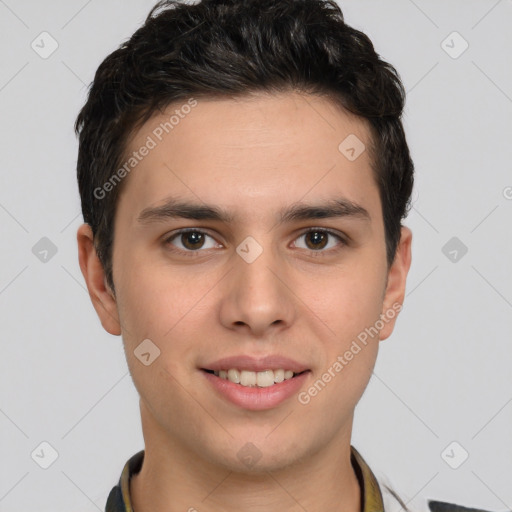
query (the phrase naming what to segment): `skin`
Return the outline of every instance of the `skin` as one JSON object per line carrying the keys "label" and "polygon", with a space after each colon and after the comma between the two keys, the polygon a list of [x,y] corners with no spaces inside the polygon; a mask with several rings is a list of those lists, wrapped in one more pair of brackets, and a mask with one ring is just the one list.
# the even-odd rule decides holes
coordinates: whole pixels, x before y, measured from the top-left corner
{"label": "skin", "polygon": [[[326,98],[289,92],[271,95],[259,94],[240,99],[198,100],[198,105],[142,160],[127,178],[117,207],[113,256],[114,295],[105,285],[104,272],[93,247],[90,227],[84,223],[78,230],[79,261],[94,306],[106,332],[122,336],[129,369],[139,394],[146,456],[141,472],[131,480],[133,506],[137,512],[202,511],[360,511],[360,488],[350,462],[350,446],[354,409],[371,378],[380,342],[391,334],[397,316],[387,321],[378,334],[305,406],[293,396],[274,408],[262,411],[243,410],[216,394],[199,367],[225,356],[280,354],[307,364],[311,371],[301,391],[307,390],[351,345],[358,335],[404,299],[406,279],[411,260],[411,231],[404,226],[394,262],[388,268],[381,205],[368,150],[351,163],[337,148],[350,133],[369,145],[369,131],[364,121],[342,111]],[[178,218],[143,224],[136,219],[145,208],[160,205],[170,196],[225,208],[233,215],[232,223]],[[279,224],[278,211],[295,203],[321,204],[342,197],[367,209],[370,219],[354,216],[301,220]],[[131,139],[128,152],[139,149],[158,124],[167,120],[177,106],[172,104],[166,113],[154,116]],[[145,367],[133,353],[142,340],[149,338],[162,352],[151,365]],[[254,238],[264,251],[253,263],[246,263],[235,250],[248,235]],[[178,230],[190,226],[207,232],[203,245],[190,246],[190,239],[178,236],[171,242],[164,241]],[[250,441],[262,457],[250,468],[236,454]],[[346,244],[330,234],[320,241],[305,233],[311,228],[331,229],[347,240]]]}

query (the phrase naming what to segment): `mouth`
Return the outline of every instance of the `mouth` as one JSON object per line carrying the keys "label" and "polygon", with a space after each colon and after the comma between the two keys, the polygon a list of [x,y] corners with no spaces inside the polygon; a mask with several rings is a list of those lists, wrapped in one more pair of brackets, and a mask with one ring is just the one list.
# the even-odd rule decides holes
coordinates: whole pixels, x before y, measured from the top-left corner
{"label": "mouth", "polygon": [[214,375],[219,378],[238,385],[242,387],[255,388],[266,388],[274,386],[297,377],[311,370],[304,370],[300,372],[294,372],[291,370],[282,368],[276,369],[269,369],[261,371],[253,371],[236,368],[232,368],[220,370],[214,370],[201,368],[202,371]]}
{"label": "mouth", "polygon": [[294,370],[279,368],[280,364],[270,368],[261,364],[253,364],[253,369],[249,369],[245,366],[234,367],[236,363],[232,362],[229,364],[215,364],[216,368],[200,368],[202,374],[205,378],[208,386],[221,398],[242,409],[254,411],[270,410],[284,404],[299,392],[307,383],[311,370],[305,370],[298,365]]}

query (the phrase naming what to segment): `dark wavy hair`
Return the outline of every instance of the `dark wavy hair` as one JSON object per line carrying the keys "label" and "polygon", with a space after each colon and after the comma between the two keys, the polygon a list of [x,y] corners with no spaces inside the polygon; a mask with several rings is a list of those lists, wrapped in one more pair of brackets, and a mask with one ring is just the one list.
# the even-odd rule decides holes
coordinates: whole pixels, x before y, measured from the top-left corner
{"label": "dark wavy hair", "polygon": [[104,185],[124,161],[130,136],[153,115],[172,103],[193,97],[213,99],[240,96],[262,91],[273,93],[291,91],[325,96],[348,111],[367,120],[371,136],[370,152],[372,167],[379,190],[385,228],[387,263],[391,266],[400,237],[401,221],[408,213],[413,185],[413,167],[401,120],[405,99],[405,91],[395,68],[380,58],[367,35],[346,24],[340,7],[332,0],[203,0],[194,4],[165,0],[156,4],[141,27],[129,39],[102,61],[89,88],[88,97],[75,122],[75,130],[79,138],[77,174],[84,221],[92,227],[96,251],[105,271],[107,283],[115,294],[112,271],[113,228],[117,201],[125,180],[102,197],[94,192]]}

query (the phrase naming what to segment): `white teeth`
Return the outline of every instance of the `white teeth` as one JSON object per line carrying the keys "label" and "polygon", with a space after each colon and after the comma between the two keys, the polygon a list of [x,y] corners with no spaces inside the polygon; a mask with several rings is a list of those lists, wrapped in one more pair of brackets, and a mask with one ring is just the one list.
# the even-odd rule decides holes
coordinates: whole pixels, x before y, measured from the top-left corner
{"label": "white teeth", "polygon": [[241,371],[240,380],[240,384],[244,386],[252,386],[256,385],[257,378],[255,372],[247,371],[243,370]]}
{"label": "white teeth", "polygon": [[256,373],[256,382],[259,388],[260,387],[266,387],[270,386],[274,384],[274,373],[271,369],[266,371]]}
{"label": "white teeth", "polygon": [[236,369],[230,369],[229,371],[228,369],[227,376],[228,380],[229,380],[234,383],[240,383],[240,372]]}
{"label": "white teeth", "polygon": [[279,369],[274,371],[274,381],[275,383],[279,383],[284,381],[285,372],[283,369]]}
{"label": "white teeth", "polygon": [[221,378],[246,387],[268,387],[273,385],[276,383],[280,383],[293,377],[294,376],[294,372],[290,370],[279,369],[275,370],[267,370],[259,372],[248,371],[246,370],[230,369],[228,370],[213,371],[215,375]]}

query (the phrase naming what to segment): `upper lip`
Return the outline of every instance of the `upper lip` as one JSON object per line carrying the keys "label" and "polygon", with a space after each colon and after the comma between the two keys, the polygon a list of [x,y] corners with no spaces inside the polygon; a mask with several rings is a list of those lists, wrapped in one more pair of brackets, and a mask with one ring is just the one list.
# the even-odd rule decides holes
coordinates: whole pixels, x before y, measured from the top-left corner
{"label": "upper lip", "polygon": [[208,363],[201,367],[203,369],[216,371],[234,369],[245,370],[257,372],[268,370],[275,370],[279,369],[290,370],[295,373],[299,373],[309,369],[303,364],[284,356],[276,355],[269,355],[259,358],[247,355],[239,355],[224,358]]}

